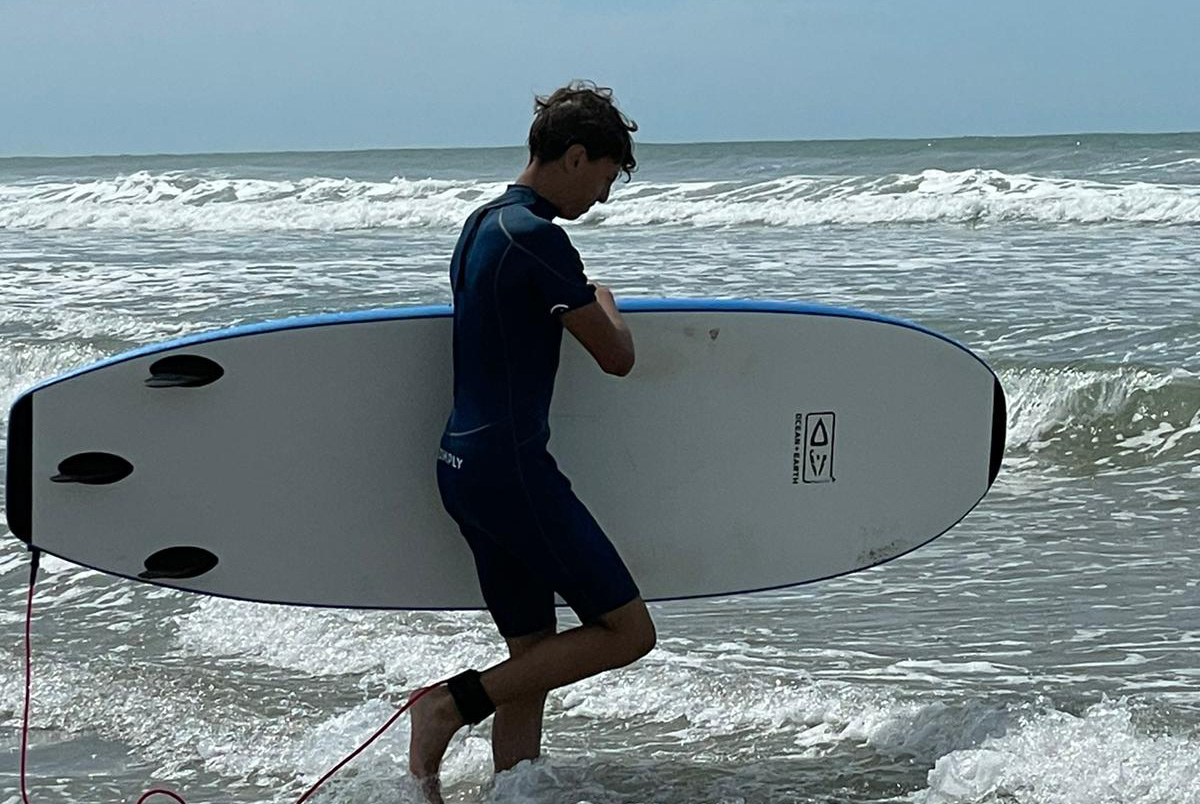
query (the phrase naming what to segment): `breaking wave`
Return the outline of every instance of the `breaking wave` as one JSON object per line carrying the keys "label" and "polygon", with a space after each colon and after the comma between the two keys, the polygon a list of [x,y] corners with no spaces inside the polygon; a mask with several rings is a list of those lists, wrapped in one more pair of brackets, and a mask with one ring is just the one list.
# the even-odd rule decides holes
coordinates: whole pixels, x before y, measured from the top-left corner
{"label": "breaking wave", "polygon": [[1083,466],[1121,468],[1188,458],[1200,454],[1200,377],[1182,369],[1165,370],[1129,365],[1086,367],[1024,367],[1002,370],[999,376],[1007,394],[1009,415],[1008,454]]}
{"label": "breaking wave", "polygon": [[[994,223],[1183,225],[1200,223],[1200,187],[1136,182],[1118,183],[1006,173],[989,169],[954,171],[927,169],[918,173],[877,176],[786,176],[764,181],[685,182],[665,183],[639,182],[614,188],[616,203],[595,206],[581,224],[635,227],[670,225],[705,227],[745,226],[796,227],[819,225],[917,224],[934,223],[985,225]],[[0,229],[127,229],[157,231],[317,231],[401,228],[454,228],[480,203],[502,192],[504,182],[393,178],[387,182],[318,177],[290,180],[208,177],[180,172],[152,173],[143,171],[108,179],[0,184]]]}
{"label": "breaking wave", "polygon": [[1057,711],[1046,712],[1002,736],[990,738],[979,747],[955,751],[939,758],[928,776],[929,787],[912,798],[913,804],[1092,804],[1102,802],[1129,804],[1200,804],[1200,790],[1194,783],[1200,772],[1200,746],[1193,737],[1150,734],[1138,726],[1131,710],[1126,703],[1104,702],[1090,707],[1081,717]]}

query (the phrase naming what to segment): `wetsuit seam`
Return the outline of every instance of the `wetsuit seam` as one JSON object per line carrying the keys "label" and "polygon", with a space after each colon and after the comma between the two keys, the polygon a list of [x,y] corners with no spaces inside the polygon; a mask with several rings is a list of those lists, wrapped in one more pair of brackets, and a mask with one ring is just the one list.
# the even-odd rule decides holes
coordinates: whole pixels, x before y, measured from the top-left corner
{"label": "wetsuit seam", "polygon": [[[526,481],[519,450],[522,443],[517,440],[515,412],[513,402],[513,383],[508,358],[507,335],[499,302],[499,281],[507,259],[515,242],[509,234],[510,245],[500,257],[493,281],[493,295],[492,299],[500,332],[500,342],[503,353],[509,414],[509,419],[512,423],[513,457],[517,477],[533,520],[541,537],[541,543],[572,584],[577,593],[583,594],[583,588],[569,566],[564,562],[546,533]],[[503,223],[503,208],[498,213],[498,219],[502,230],[508,235]]]}
{"label": "wetsuit seam", "polygon": [[495,426],[503,422],[498,421],[485,424],[475,428],[463,431],[446,431],[446,435],[453,437],[461,437],[474,434]]}
{"label": "wetsuit seam", "polygon": [[520,243],[509,231],[504,222],[503,217],[503,213],[506,208],[499,209],[498,221],[501,228],[511,244],[539,262],[560,279],[569,282],[571,278],[556,269],[549,263],[534,252]]}

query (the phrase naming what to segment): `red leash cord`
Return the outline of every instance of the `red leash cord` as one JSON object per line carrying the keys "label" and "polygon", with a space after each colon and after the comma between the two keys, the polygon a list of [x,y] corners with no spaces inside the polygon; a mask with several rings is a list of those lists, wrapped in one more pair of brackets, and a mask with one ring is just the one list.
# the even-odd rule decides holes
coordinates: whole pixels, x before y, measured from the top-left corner
{"label": "red leash cord", "polygon": [[[32,681],[32,658],[31,633],[34,593],[41,551],[33,548],[25,627],[25,687],[21,739],[20,764],[20,784],[23,804],[30,804],[28,795],[26,773]],[[386,731],[410,708],[425,695],[444,682],[439,682],[420,690],[410,699],[381,727],[364,742],[325,774],[296,800],[295,804],[302,804],[328,780],[369,746]],[[188,804],[181,796],[167,789],[152,789],[142,794],[135,804],[142,804],[153,795],[166,795],[180,804]]]}
{"label": "red leash cord", "polygon": [[20,784],[22,797],[24,804],[30,804],[27,791],[26,774],[30,708],[31,700],[32,673],[31,632],[33,598],[40,558],[40,551],[35,548],[32,552],[31,570],[27,602],[24,654],[25,658],[25,678],[23,716],[21,736],[20,765]]}

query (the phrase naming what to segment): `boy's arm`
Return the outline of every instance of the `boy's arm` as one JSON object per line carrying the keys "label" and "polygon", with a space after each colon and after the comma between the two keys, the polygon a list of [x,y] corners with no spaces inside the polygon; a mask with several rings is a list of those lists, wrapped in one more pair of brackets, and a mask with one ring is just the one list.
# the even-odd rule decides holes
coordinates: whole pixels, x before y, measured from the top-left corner
{"label": "boy's arm", "polygon": [[596,301],[562,314],[562,324],[588,351],[605,372],[618,376],[626,376],[634,366],[635,357],[632,336],[617,308],[611,292],[605,287],[596,285]]}

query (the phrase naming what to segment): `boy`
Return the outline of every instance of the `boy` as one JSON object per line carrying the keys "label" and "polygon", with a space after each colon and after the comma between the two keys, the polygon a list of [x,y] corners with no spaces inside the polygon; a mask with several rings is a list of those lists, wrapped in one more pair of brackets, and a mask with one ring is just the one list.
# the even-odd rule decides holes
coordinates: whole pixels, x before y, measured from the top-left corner
{"label": "boy", "polygon": [[[580,257],[553,218],[578,219],[596,203],[604,203],[617,176],[636,168],[631,133],[638,128],[615,107],[611,92],[588,82],[574,82],[537,101],[529,136],[530,162],[508,191],[469,216],[452,257],[450,276],[454,294],[454,405],[442,439],[437,472],[442,501],[473,551],[484,599],[509,649],[511,658],[480,673],[471,669],[425,695],[413,707],[409,766],[432,802],[441,802],[437,773],[450,738],[461,726],[480,722],[494,711],[493,754],[497,772],[539,755],[544,703],[547,691],[638,660],[655,645],[656,631],[637,587],[618,554],[548,454],[548,414],[564,328],[579,340],[605,372],[626,376],[634,364],[634,343],[608,289],[588,282]],[[583,622],[578,628],[556,634],[554,596],[557,591]]]}

